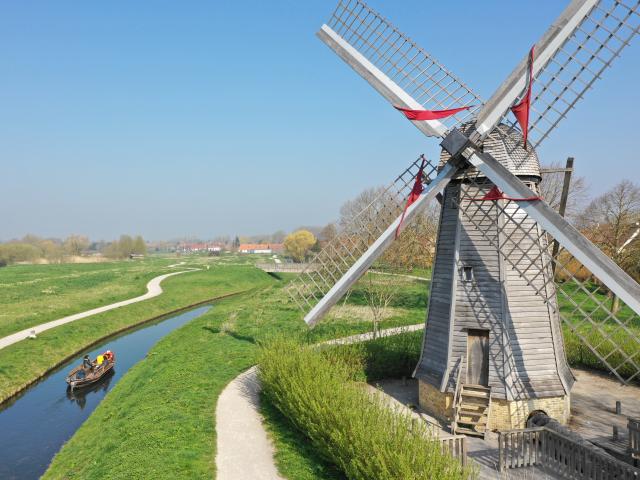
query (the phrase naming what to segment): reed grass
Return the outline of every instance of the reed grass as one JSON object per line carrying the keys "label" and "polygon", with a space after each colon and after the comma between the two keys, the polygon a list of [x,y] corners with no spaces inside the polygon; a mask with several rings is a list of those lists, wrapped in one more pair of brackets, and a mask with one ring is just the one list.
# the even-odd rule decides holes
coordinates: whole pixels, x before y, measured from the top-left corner
{"label": "reed grass", "polygon": [[472,471],[461,466],[459,462],[441,450],[439,442],[431,436],[425,424],[413,421],[410,417],[391,410],[379,400],[369,394],[356,382],[361,376],[365,358],[353,359],[354,348],[348,348],[350,361],[345,361],[345,355],[335,348],[317,349],[288,338],[278,337],[262,346],[259,354],[260,376],[266,397],[301,431],[305,433],[319,454],[337,465],[349,479],[361,480],[374,478],[379,480],[394,479],[450,479],[471,478]]}

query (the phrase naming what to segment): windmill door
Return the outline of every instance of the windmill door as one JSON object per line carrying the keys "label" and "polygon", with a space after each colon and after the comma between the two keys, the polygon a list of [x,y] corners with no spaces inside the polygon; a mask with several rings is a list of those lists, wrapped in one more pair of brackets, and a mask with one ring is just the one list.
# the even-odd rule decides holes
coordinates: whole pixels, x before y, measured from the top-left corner
{"label": "windmill door", "polygon": [[467,383],[478,385],[488,386],[489,356],[489,332],[485,330],[468,330],[467,343]]}

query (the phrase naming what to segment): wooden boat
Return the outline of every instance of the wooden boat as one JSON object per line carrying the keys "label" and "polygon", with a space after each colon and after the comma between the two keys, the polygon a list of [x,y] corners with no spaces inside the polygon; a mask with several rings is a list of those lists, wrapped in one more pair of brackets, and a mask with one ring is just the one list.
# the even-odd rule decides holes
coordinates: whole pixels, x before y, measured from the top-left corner
{"label": "wooden boat", "polygon": [[115,367],[115,355],[110,351],[105,351],[102,355],[98,355],[96,359],[90,362],[91,366],[86,365],[84,361],[82,365],[76,367],[70,371],[65,380],[70,388],[72,390],[84,387],[93,384],[102,378]]}

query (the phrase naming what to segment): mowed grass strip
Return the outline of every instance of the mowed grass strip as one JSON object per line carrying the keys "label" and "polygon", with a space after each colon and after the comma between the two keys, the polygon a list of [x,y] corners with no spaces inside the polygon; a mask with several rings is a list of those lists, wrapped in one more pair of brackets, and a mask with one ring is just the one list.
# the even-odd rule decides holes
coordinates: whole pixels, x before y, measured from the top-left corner
{"label": "mowed grass strip", "polygon": [[163,283],[164,294],[152,299],[123,307],[57,327],[39,335],[36,340],[25,340],[0,350],[0,401],[5,399],[46,372],[55,365],[94,342],[122,329],[175,310],[216,297],[268,285],[275,281],[265,273],[250,266],[225,266],[187,273],[166,279]]}
{"label": "mowed grass strip", "polygon": [[165,266],[176,262],[172,259],[154,259],[83,264],[16,265],[0,268],[0,337],[40,324],[69,315],[130,298],[146,293],[146,283],[154,277],[172,271]]}

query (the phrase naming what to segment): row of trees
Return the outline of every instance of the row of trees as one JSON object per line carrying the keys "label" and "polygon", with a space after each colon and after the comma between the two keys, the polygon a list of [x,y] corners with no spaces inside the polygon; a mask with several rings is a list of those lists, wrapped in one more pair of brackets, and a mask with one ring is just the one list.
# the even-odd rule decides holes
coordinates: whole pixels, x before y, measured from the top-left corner
{"label": "row of trees", "polygon": [[30,262],[45,261],[51,263],[60,263],[71,257],[76,257],[90,253],[100,253],[111,258],[124,258],[131,254],[146,254],[146,243],[141,236],[132,237],[128,235],[122,235],[119,240],[110,243],[100,242],[91,242],[88,237],[81,235],[70,235],[64,239],[44,238],[33,235],[26,235],[25,237],[0,244],[0,266],[22,262]]}

